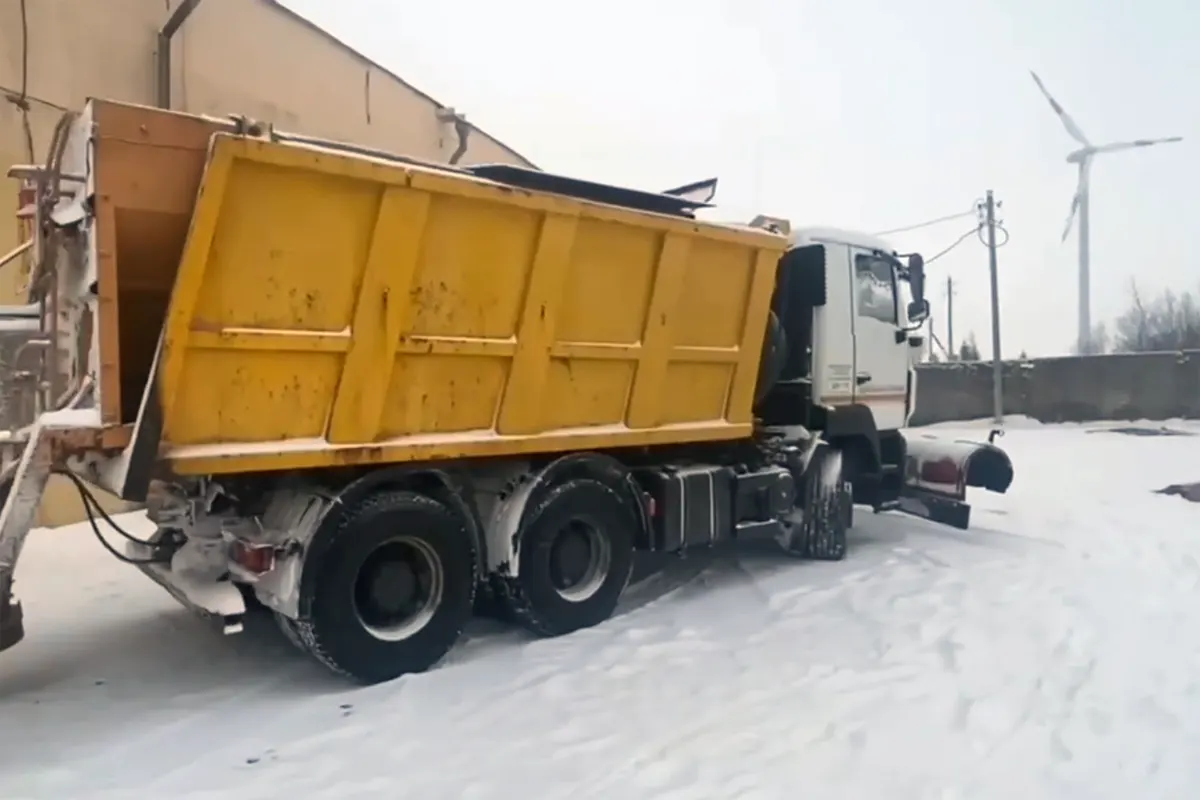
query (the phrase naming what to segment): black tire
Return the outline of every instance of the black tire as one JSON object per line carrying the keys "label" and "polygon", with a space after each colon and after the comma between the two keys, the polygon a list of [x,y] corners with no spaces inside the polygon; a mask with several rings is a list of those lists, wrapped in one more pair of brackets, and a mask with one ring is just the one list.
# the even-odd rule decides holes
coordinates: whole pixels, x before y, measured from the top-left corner
{"label": "black tire", "polygon": [[512,616],[511,611],[507,604],[498,597],[491,581],[485,578],[477,587],[474,605],[474,616],[506,623],[515,623],[516,621]]}
{"label": "black tire", "polygon": [[[309,619],[279,621],[286,635],[294,633],[304,649],[332,670],[362,683],[376,683],[428,669],[441,660],[455,644],[471,616],[476,586],[476,548],[463,520],[447,506],[430,497],[410,491],[386,491],[368,497],[345,515],[323,557],[313,589]],[[381,590],[398,587],[404,577],[415,595],[426,595],[407,631],[384,631],[383,612],[367,588]],[[402,572],[389,580],[383,569]],[[369,588],[366,578],[375,577]]]}
{"label": "black tire", "polygon": [[798,557],[826,561],[837,561],[845,558],[847,550],[847,531],[852,520],[852,490],[840,472],[833,481],[826,478],[831,459],[841,459],[841,453],[823,444],[814,453],[804,476],[802,491],[802,510],[799,521],[791,526],[785,548],[789,553]]}
{"label": "black tire", "polygon": [[[632,573],[638,518],[617,491],[600,481],[585,478],[568,481],[550,489],[529,508],[523,521],[520,536],[517,578],[492,575],[493,592],[511,619],[539,636],[557,636],[593,626],[610,618]],[[587,539],[589,565],[594,555],[601,567],[585,573],[574,586],[559,586],[566,580],[556,562],[567,557],[558,549],[568,545],[563,537]]]}
{"label": "black tire", "polygon": [[288,642],[307,655],[312,655],[307,646],[301,638],[297,628],[297,621],[286,616],[278,612],[272,612],[274,618],[278,627]]}

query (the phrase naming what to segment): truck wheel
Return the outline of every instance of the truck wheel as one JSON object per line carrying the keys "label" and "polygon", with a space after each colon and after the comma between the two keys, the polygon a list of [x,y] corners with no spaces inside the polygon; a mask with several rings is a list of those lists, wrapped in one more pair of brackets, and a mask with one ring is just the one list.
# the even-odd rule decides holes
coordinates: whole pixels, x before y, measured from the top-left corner
{"label": "truck wheel", "polygon": [[852,484],[848,481],[844,481],[841,496],[845,529],[848,531],[853,528],[854,512],[854,505]]}
{"label": "truck wheel", "polygon": [[494,592],[513,620],[540,636],[558,636],[595,625],[611,617],[632,572],[635,535],[639,520],[615,490],[594,479],[575,479],[552,488],[530,510],[521,528],[517,577],[492,575]]}
{"label": "truck wheel", "polygon": [[274,610],[272,613],[279,629],[282,633],[287,641],[304,653],[311,655],[307,646],[302,639],[297,628],[298,622]]}
{"label": "truck wheel", "polygon": [[821,445],[815,453],[805,473],[803,487],[803,506],[799,521],[791,526],[785,546],[786,551],[798,557],[819,560],[834,561],[844,559],[847,549],[847,532],[852,519],[852,491],[842,472],[842,453],[829,447]]}
{"label": "truck wheel", "polygon": [[307,650],[332,670],[363,683],[375,683],[431,668],[452,648],[471,616],[476,584],[475,568],[476,550],[465,525],[450,508],[432,498],[410,491],[388,491],[368,497],[345,516],[324,556],[312,591],[310,618],[292,622],[289,626]]}

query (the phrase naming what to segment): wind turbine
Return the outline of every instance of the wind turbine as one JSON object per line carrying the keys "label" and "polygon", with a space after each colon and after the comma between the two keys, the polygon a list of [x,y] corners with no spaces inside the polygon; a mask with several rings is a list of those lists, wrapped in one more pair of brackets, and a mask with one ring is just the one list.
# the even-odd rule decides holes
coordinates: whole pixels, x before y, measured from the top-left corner
{"label": "wind turbine", "polygon": [[1090,320],[1089,221],[1089,175],[1092,159],[1097,155],[1165,143],[1182,142],[1182,136],[1156,139],[1144,139],[1094,146],[1075,122],[1049,93],[1039,76],[1031,70],[1031,75],[1038,87],[1062,122],[1069,136],[1083,146],[1067,155],[1066,162],[1078,165],[1078,183],[1061,241],[1066,241],[1076,216],[1079,220],[1078,229],[1079,242],[1078,247],[1079,266],[1078,289],[1078,349],[1081,354],[1090,352],[1091,324]]}

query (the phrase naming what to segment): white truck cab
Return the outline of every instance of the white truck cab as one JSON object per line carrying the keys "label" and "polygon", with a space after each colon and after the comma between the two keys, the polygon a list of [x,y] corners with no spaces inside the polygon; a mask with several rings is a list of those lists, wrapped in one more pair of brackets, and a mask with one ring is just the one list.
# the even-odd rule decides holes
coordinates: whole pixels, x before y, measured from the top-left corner
{"label": "white truck cab", "polygon": [[821,248],[825,260],[825,302],[814,310],[812,353],[813,402],[834,407],[852,403],[869,407],[879,430],[903,429],[912,413],[915,387],[913,367],[924,341],[919,328],[928,313],[928,304],[919,295],[923,294],[923,275],[913,276],[923,271],[923,264],[903,263],[885,241],[866,234],[830,228],[807,228],[792,232],[794,248]]}

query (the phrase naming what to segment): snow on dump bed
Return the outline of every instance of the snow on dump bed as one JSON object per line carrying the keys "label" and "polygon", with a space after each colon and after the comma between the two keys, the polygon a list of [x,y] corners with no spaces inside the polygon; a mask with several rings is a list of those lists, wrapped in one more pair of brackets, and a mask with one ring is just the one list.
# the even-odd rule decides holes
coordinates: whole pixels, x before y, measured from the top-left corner
{"label": "snow on dump bed", "polygon": [[[875,516],[860,509],[850,559],[839,564],[793,563],[766,546],[677,562],[632,590],[622,615],[599,628],[543,642],[483,626],[437,670],[373,688],[352,690],[290,650],[270,624],[251,625],[251,636],[220,637],[141,575],[107,557],[81,527],[37,532],[17,575],[30,629],[27,642],[0,657],[0,798],[21,798],[494,798],[498,800],[887,798],[1187,798],[1200,787],[1200,506],[1151,490],[1200,478],[1200,436],[1133,436],[1087,428],[1016,425],[1002,442],[1012,453],[1018,476],[1009,496],[976,495],[975,530],[959,532],[891,514]],[[987,430],[974,427],[939,434],[978,438]]]}

